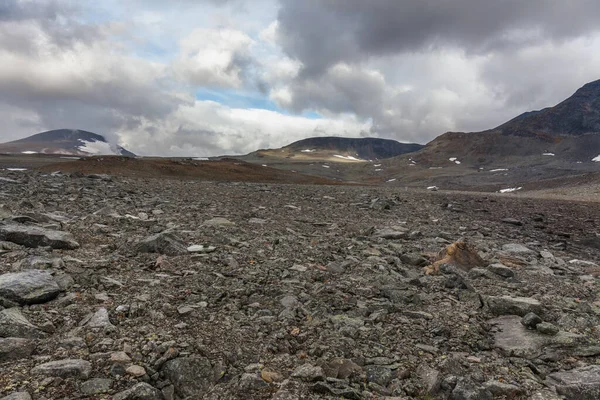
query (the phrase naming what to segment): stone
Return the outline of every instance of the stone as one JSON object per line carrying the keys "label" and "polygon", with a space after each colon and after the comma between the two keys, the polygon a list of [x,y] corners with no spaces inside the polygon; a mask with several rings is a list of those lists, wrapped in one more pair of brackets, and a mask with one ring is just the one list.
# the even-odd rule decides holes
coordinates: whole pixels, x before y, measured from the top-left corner
{"label": "stone", "polygon": [[324,366],[324,371],[327,376],[332,378],[341,379],[346,379],[359,376],[363,373],[362,368],[351,360],[347,359],[339,358],[335,358]]}
{"label": "stone", "polygon": [[2,398],[0,400],[32,400],[32,398],[28,392],[17,392]]}
{"label": "stone", "polygon": [[537,325],[543,322],[542,318],[537,315],[538,314],[532,313],[528,313],[522,318],[521,323],[526,327],[530,329],[535,329]]}
{"label": "stone", "polygon": [[325,373],[322,367],[309,364],[303,364],[295,369],[291,376],[293,378],[299,379],[305,381],[311,382],[323,380],[325,379]]}
{"label": "stone", "polygon": [[525,391],[521,388],[515,385],[505,383],[493,380],[485,383],[483,386],[486,389],[495,397],[502,397],[510,399],[513,398],[517,398],[525,394]]}
{"label": "stone", "polygon": [[192,245],[192,246],[187,247],[187,252],[192,253],[199,253],[203,254],[210,253],[214,252],[216,249],[216,247],[212,246],[196,245]]}
{"label": "stone", "polygon": [[19,338],[0,338],[0,363],[3,362],[16,360],[28,357],[32,354],[36,347],[35,341],[27,339]]}
{"label": "stone", "polygon": [[394,378],[394,375],[391,369],[385,366],[375,365],[370,365],[363,368],[366,375],[367,382],[373,382],[384,387],[388,386]]}
{"label": "stone", "polygon": [[517,226],[522,226],[523,224],[523,222],[519,220],[512,218],[506,218],[501,220],[503,223],[512,225]]}
{"label": "stone", "polygon": [[418,253],[406,253],[408,254],[404,254],[400,255],[400,260],[405,264],[412,265],[410,266],[422,267],[427,265],[428,264],[428,260],[420,254]]}
{"label": "stone", "polygon": [[473,382],[467,379],[463,378],[458,381],[456,386],[452,392],[452,400],[493,400],[493,396],[491,392],[484,387],[479,386]]}
{"label": "stone", "polygon": [[281,374],[275,371],[270,371],[264,368],[261,372],[261,377],[265,382],[270,383],[276,383],[281,382],[285,379],[284,378]]}
{"label": "stone", "polygon": [[324,382],[317,382],[312,386],[312,390],[318,393],[325,394],[330,394],[336,396],[336,398],[344,398],[352,400],[362,400],[362,395],[354,389],[350,387],[337,388],[330,385]]}
{"label": "stone", "polygon": [[496,263],[491,265],[487,267],[489,271],[490,271],[497,275],[501,276],[505,278],[510,278],[515,276],[515,274],[513,270],[500,263]]}
{"label": "stone", "polygon": [[66,232],[46,229],[38,226],[15,224],[0,224],[0,241],[6,241],[32,248],[41,247],[51,247],[55,249],[65,249],[70,250],[79,248],[79,245],[71,234]]}
{"label": "stone", "polygon": [[0,337],[7,338],[11,337],[16,338],[36,339],[45,337],[47,335],[37,327],[30,323],[22,313],[19,308],[12,308],[8,309],[0,310]]}
{"label": "stone", "polygon": [[185,398],[187,397],[198,398],[202,397],[214,382],[214,378],[213,367],[208,359],[201,357],[177,358],[170,360],[165,363],[162,371],[166,379],[170,380],[174,386],[177,394],[181,397]]}
{"label": "stone", "polygon": [[498,315],[517,315],[522,317],[531,312],[538,314],[542,314],[542,304],[537,300],[532,298],[503,296],[490,296],[487,300],[488,307],[493,314]]}
{"label": "stone", "polygon": [[141,382],[128,389],[113,396],[111,400],[163,400],[162,392],[147,383]]}
{"label": "stone", "polygon": [[416,374],[418,378],[422,383],[426,393],[430,395],[435,395],[440,390],[442,379],[440,372],[422,363],[416,370]]}
{"label": "stone", "polygon": [[137,253],[155,253],[172,256],[175,256],[188,254],[188,249],[180,238],[172,232],[165,231],[148,237],[136,244],[135,248]]}
{"label": "stone", "polygon": [[205,221],[202,225],[209,226],[233,226],[236,224],[232,222],[225,218],[220,217],[216,217]]}
{"label": "stone", "polygon": [[527,255],[532,255],[536,252],[520,244],[506,244],[502,246],[502,250],[505,252],[514,254]]}
{"label": "stone", "polygon": [[600,365],[591,365],[567,371],[556,372],[549,375],[545,383],[551,387],[555,387],[558,394],[569,400],[596,400],[600,398]]}
{"label": "stone", "polygon": [[102,394],[110,392],[113,384],[113,380],[109,379],[96,378],[83,382],[80,387],[80,390],[83,394],[88,395]]}
{"label": "stone", "polygon": [[26,272],[10,273],[0,275],[0,296],[18,303],[22,305],[44,303],[57,297],[61,290],[59,286],[51,274],[45,271],[37,270],[24,271]]}
{"label": "stone", "polygon": [[289,295],[284,297],[280,300],[280,303],[283,307],[288,308],[295,308],[299,303],[298,299],[294,296]]}
{"label": "stone", "polygon": [[553,324],[547,322],[543,322],[536,325],[536,330],[541,333],[547,335],[555,335],[559,333],[559,328],[557,327]]}
{"label": "stone", "polygon": [[392,240],[402,239],[406,239],[408,237],[409,233],[408,231],[391,229],[390,228],[386,228],[384,229],[378,230],[374,233],[374,237]]}
{"label": "stone", "polygon": [[138,378],[143,376],[146,375],[146,371],[143,367],[136,365],[132,365],[126,369],[126,373],[129,375],[133,376],[134,378]]}
{"label": "stone", "polygon": [[250,392],[259,390],[270,387],[269,384],[258,375],[255,373],[243,373],[238,383],[239,390],[246,392]]}
{"label": "stone", "polygon": [[36,366],[31,371],[32,375],[37,375],[53,377],[59,377],[64,379],[69,378],[87,379],[91,373],[92,367],[90,362],[79,359],[64,359],[66,360],[52,361]]}
{"label": "stone", "polygon": [[94,329],[99,329],[107,331],[112,331],[117,328],[110,322],[108,310],[105,308],[101,308],[93,314],[89,320],[85,325],[86,327]]}

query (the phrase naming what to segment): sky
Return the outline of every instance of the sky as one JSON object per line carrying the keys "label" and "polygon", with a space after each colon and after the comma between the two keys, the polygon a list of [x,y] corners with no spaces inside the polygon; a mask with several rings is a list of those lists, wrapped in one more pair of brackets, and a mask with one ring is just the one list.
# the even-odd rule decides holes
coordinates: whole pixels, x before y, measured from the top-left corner
{"label": "sky", "polygon": [[424,144],[446,131],[478,131],[492,128],[526,111],[557,105],[585,83],[600,79],[600,3],[596,0],[498,0],[493,2],[473,0],[0,0],[0,142],[14,140],[47,130],[63,128],[82,129],[98,133],[140,155],[183,156],[205,156],[248,153],[260,148],[276,148],[310,136],[380,137]]}

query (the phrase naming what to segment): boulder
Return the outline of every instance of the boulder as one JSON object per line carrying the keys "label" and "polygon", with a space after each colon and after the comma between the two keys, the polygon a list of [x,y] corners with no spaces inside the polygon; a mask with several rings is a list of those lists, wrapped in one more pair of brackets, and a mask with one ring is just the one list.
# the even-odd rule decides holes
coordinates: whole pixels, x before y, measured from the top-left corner
{"label": "boulder", "polygon": [[503,296],[490,296],[487,300],[488,307],[493,314],[498,315],[517,315],[523,317],[529,313],[542,314],[542,304],[537,300],[532,298]]}
{"label": "boulder", "polygon": [[73,236],[68,232],[46,229],[42,227],[36,226],[16,224],[0,224],[0,240],[8,241],[32,248],[43,246],[48,246],[57,249],[75,249],[79,248],[79,244],[75,241]]}
{"label": "boulder", "polygon": [[188,358],[177,358],[166,362],[162,371],[166,379],[170,380],[174,385],[176,393],[181,397],[201,398],[214,383],[214,378],[213,367],[208,359],[199,357],[195,358],[190,357]]}
{"label": "boulder", "polygon": [[32,354],[36,346],[35,341],[27,339],[19,338],[0,338],[0,363],[8,361],[16,360],[28,357]]}
{"label": "boulder", "polygon": [[596,400],[600,398],[600,366],[596,365],[591,365],[567,371],[556,372],[549,375],[546,381],[547,385],[555,387],[558,394],[563,396],[567,400]]}
{"label": "boulder", "polygon": [[52,377],[59,377],[64,379],[69,378],[73,378],[86,379],[90,376],[92,368],[91,363],[87,361],[79,359],[66,359],[62,360],[49,362],[34,367],[30,372],[34,375],[38,375]]}
{"label": "boulder", "polygon": [[135,385],[129,389],[119,393],[115,394],[112,398],[114,400],[163,400],[162,392],[149,384],[143,382]]}
{"label": "boulder", "polygon": [[0,337],[5,338],[20,338],[33,339],[42,338],[47,335],[37,327],[30,323],[25,316],[24,317],[19,308],[11,308],[9,309],[0,310]]}
{"label": "boulder", "polygon": [[184,255],[188,253],[187,247],[179,237],[172,232],[163,232],[153,235],[141,241],[135,246],[137,253],[155,253],[172,256]]}
{"label": "boulder", "polygon": [[32,270],[18,273],[9,273],[0,275],[0,296],[18,303],[22,305],[42,303],[49,301],[57,297],[61,290],[59,286],[51,274],[45,271],[37,270]]}

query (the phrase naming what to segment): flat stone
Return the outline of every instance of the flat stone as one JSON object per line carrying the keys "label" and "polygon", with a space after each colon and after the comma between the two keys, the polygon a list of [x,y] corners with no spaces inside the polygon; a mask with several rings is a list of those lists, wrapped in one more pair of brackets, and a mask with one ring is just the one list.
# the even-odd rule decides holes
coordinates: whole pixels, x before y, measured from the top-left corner
{"label": "flat stone", "polygon": [[519,220],[512,218],[506,218],[501,220],[503,223],[518,226],[522,226],[523,224],[523,222]]}
{"label": "flat stone", "polygon": [[494,396],[494,398],[498,397],[511,398],[517,398],[525,393],[523,389],[515,385],[504,383],[497,381],[493,380],[485,383],[483,386],[486,389]]}
{"label": "flat stone", "polygon": [[49,246],[55,249],[75,249],[79,248],[79,244],[74,239],[73,235],[67,232],[46,229],[38,226],[34,226],[17,224],[0,224],[0,240],[12,242],[21,245],[32,248]]}
{"label": "flat stone", "polygon": [[61,290],[59,286],[51,274],[45,271],[39,270],[24,271],[26,272],[10,273],[0,275],[0,296],[18,303],[22,305],[42,303],[49,301],[57,297]]}
{"label": "flat stone", "polygon": [[174,386],[176,392],[180,397],[187,398],[201,398],[214,383],[213,367],[208,359],[200,357],[190,357],[188,358],[177,358],[166,362],[162,371],[166,379],[170,380]]}
{"label": "flat stone", "polygon": [[212,246],[197,245],[193,245],[188,247],[187,248],[187,252],[192,253],[196,253],[205,254],[214,252],[216,249],[216,247]]}
{"label": "flat stone", "polygon": [[45,337],[47,335],[37,327],[29,322],[21,312],[19,308],[11,308],[9,309],[0,310],[0,337],[8,338],[9,337],[17,338],[36,339]]}
{"label": "flat stone", "polygon": [[519,244],[506,244],[502,246],[502,250],[509,253],[516,254],[535,254],[536,252],[530,249],[523,245]]}
{"label": "flat stone", "polygon": [[496,263],[491,265],[487,267],[489,271],[493,272],[495,274],[506,278],[510,278],[515,276],[515,274],[513,270],[499,263]]}
{"label": "flat stone", "polygon": [[172,256],[175,256],[188,254],[187,248],[180,238],[172,232],[162,232],[146,238],[137,244],[135,248],[138,253],[155,253]]}
{"label": "flat stone", "polygon": [[427,394],[432,395],[436,394],[440,390],[442,379],[439,371],[431,368],[424,364],[421,364],[417,369],[416,373],[418,378],[422,383]]}
{"label": "flat stone", "polygon": [[0,338],[0,362],[4,362],[9,361],[16,360],[28,357],[32,354],[36,346],[35,341],[27,339],[19,338]]}
{"label": "flat stone", "polygon": [[311,382],[323,380],[325,379],[325,373],[322,367],[309,364],[303,364],[295,369],[291,376],[293,378],[299,379],[305,381]]}
{"label": "flat stone", "polygon": [[555,387],[557,392],[569,400],[596,400],[600,398],[600,366],[596,365],[591,365],[567,371],[556,372],[549,375],[546,381],[547,385]]}
{"label": "flat stone", "polygon": [[164,400],[161,391],[146,383],[142,382],[135,385],[131,388],[119,393],[115,394],[112,398],[114,400]]}
{"label": "flat stone", "polygon": [[408,237],[409,233],[408,231],[396,230],[387,228],[385,229],[377,230],[374,234],[375,237],[386,239],[394,240],[401,239],[405,239]]}
{"label": "flat stone", "polygon": [[91,318],[85,325],[86,327],[94,329],[113,330],[117,328],[110,322],[108,310],[105,308],[100,308],[97,312],[93,314]]}
{"label": "flat stone", "polygon": [[143,367],[135,365],[132,365],[126,369],[126,373],[136,378],[144,376],[146,374],[146,370]]}
{"label": "flat stone", "polygon": [[492,400],[493,396],[491,392],[484,387],[480,386],[469,380],[463,378],[459,380],[455,388],[453,389],[451,398],[454,400]]}
{"label": "flat stone", "polygon": [[0,400],[32,400],[32,399],[29,393],[27,392],[17,392],[2,398]]}
{"label": "flat stone", "polygon": [[37,375],[53,377],[86,379],[89,378],[92,368],[91,363],[87,361],[79,359],[67,359],[64,360],[48,362],[34,367],[31,371],[32,375]]}
{"label": "flat stone", "polygon": [[233,226],[236,224],[232,222],[225,218],[220,217],[216,217],[205,221],[202,225],[209,226]]}
{"label": "flat stone", "polygon": [[289,295],[284,297],[280,300],[280,303],[283,307],[288,308],[295,308],[299,303],[298,299],[294,296]]}
{"label": "flat stone", "polygon": [[82,383],[80,389],[83,394],[88,395],[102,394],[110,392],[113,384],[113,380],[109,379],[95,378],[97,379],[92,379]]}
{"label": "flat stone", "polygon": [[531,312],[538,314],[542,314],[542,304],[537,300],[532,298],[503,296],[490,296],[487,300],[488,307],[493,314],[498,315],[518,315],[522,317]]}
{"label": "flat stone", "polygon": [[561,332],[555,336],[544,335],[534,330],[528,330],[521,322],[521,318],[513,315],[511,316],[502,316],[487,322],[493,326],[492,333],[494,337],[494,347],[498,348],[506,356],[512,356],[526,358],[533,358],[538,356],[547,347],[551,346],[560,348],[563,347],[568,348],[572,347],[581,341],[582,337],[578,335],[566,332]]}

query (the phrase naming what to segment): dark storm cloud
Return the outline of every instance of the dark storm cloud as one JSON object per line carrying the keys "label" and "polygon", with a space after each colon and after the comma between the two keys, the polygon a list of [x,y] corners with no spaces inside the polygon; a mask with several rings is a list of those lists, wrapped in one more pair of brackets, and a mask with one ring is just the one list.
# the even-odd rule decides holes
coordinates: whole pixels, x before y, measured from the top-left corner
{"label": "dark storm cloud", "polygon": [[596,0],[500,0],[492,1],[470,0],[312,0],[281,0],[281,8],[279,13],[280,41],[285,51],[305,64],[307,74],[322,72],[328,66],[340,61],[362,61],[371,56],[379,56],[451,46],[459,47],[470,53],[484,53],[501,49],[512,49],[549,39],[558,41],[580,36],[600,29],[600,2]]}

